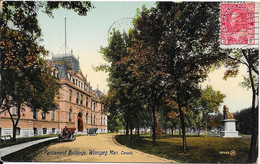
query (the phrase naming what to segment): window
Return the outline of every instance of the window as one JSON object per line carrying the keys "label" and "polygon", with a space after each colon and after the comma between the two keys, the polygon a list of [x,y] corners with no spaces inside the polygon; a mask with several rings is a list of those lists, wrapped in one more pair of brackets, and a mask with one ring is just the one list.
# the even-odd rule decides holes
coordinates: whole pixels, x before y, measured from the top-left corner
{"label": "window", "polygon": [[94,117],[94,126],[95,124],[95,115]]}
{"label": "window", "polygon": [[76,87],[78,84],[78,80],[76,78]]}
{"label": "window", "polygon": [[47,134],[47,128],[43,128],[43,134]]}
{"label": "window", "polygon": [[72,109],[69,109],[69,121],[72,121]]}
{"label": "window", "polygon": [[91,99],[91,110],[93,110],[93,103]]}
{"label": "window", "polygon": [[20,127],[16,127],[16,135],[20,135],[21,130]]}
{"label": "window", "polygon": [[73,84],[75,84],[75,79],[73,77]]}
{"label": "window", "polygon": [[76,103],[79,103],[79,93],[77,93],[76,99]]}
{"label": "window", "polygon": [[83,83],[81,83],[81,87],[83,90]]}
{"label": "window", "polygon": [[86,97],[86,107],[88,107],[88,97]]}
{"label": "window", "polygon": [[55,115],[55,111],[56,110],[52,109],[51,114],[51,119],[53,122]]}
{"label": "window", "polygon": [[37,127],[36,129],[35,127],[33,128],[34,134],[35,135],[39,134],[38,133]]}
{"label": "window", "polygon": [[42,114],[42,119],[45,120],[46,118],[46,113],[44,111]]}
{"label": "window", "polygon": [[92,112],[91,114],[91,125],[92,123]]}
{"label": "window", "polygon": [[69,101],[73,100],[72,99],[72,90],[70,88],[69,93]]}
{"label": "window", "polygon": [[94,102],[94,112],[96,108],[96,102]]}
{"label": "window", "polygon": [[0,128],[0,136],[2,136],[2,128]]}
{"label": "window", "polygon": [[81,84],[79,80],[79,88]]}
{"label": "window", "polygon": [[33,109],[33,119],[37,119],[37,113],[36,109]]}
{"label": "window", "polygon": [[86,125],[88,122],[88,113],[86,113]]}
{"label": "window", "polygon": [[52,128],[52,134],[55,134],[55,128]]}
{"label": "window", "polygon": [[17,116],[18,114],[18,109],[15,105],[13,108],[12,106],[12,114],[13,116]]}
{"label": "window", "polygon": [[80,104],[82,105],[83,103],[83,95],[81,94]]}
{"label": "window", "polygon": [[101,118],[101,126],[102,124],[102,116]]}

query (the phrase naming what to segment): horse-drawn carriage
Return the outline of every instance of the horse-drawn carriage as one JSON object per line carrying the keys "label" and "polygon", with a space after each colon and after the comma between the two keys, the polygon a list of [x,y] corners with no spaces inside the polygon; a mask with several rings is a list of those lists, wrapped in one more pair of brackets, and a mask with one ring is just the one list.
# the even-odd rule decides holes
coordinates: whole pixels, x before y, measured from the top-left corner
{"label": "horse-drawn carriage", "polygon": [[87,135],[97,135],[97,133],[96,133],[98,129],[99,128],[91,128],[87,131]]}
{"label": "horse-drawn carriage", "polygon": [[72,141],[76,140],[76,137],[75,132],[76,128],[68,128],[65,126],[66,127],[62,130],[62,134],[59,134],[58,137],[59,141],[69,140]]}

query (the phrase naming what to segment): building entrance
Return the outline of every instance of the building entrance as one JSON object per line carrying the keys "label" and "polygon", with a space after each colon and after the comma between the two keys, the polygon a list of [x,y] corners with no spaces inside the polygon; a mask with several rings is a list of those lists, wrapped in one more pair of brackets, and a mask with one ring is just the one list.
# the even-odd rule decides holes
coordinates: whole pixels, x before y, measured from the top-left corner
{"label": "building entrance", "polygon": [[82,113],[80,113],[82,112],[78,113],[78,130],[79,132],[83,132],[83,122]]}

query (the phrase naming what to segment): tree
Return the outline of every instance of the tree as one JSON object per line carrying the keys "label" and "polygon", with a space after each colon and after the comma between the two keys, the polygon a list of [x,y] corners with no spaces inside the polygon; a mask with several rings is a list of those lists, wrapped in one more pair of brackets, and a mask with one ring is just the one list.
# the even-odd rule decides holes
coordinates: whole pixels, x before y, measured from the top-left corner
{"label": "tree", "polygon": [[257,149],[258,127],[258,113],[259,107],[257,99],[259,95],[259,70],[258,72],[259,64],[259,54],[258,50],[250,49],[246,49],[244,50],[234,50],[229,54],[228,59],[224,63],[227,69],[227,70],[224,75],[224,79],[226,79],[229,77],[235,77],[239,72],[239,67],[241,64],[246,66],[247,68],[248,75],[244,77],[244,81],[240,84],[244,87],[251,89],[252,93],[251,118],[253,122],[253,126],[251,134],[251,140],[250,145],[247,162],[255,162],[257,158]]}
{"label": "tree", "polygon": [[219,52],[218,33],[219,28],[218,25],[218,3],[183,3],[161,2],[156,7],[149,10],[144,8],[134,21],[132,50],[132,55],[134,62],[132,68],[136,79],[143,89],[142,93],[146,96],[144,99],[150,101],[148,103],[155,114],[156,105],[163,99],[167,98],[176,102],[179,110],[183,140],[183,151],[187,152],[187,147],[185,129],[185,117],[184,112],[189,110],[187,105],[191,98],[195,95],[199,96],[200,92],[200,83],[206,78],[211,66],[219,62],[225,57],[225,53]]}
{"label": "tree", "polygon": [[[37,15],[41,9],[50,16],[52,16],[52,11],[60,7],[72,9],[80,15],[87,15],[88,10],[92,8],[90,2],[40,2],[28,1],[24,2],[6,1],[3,4],[0,15],[0,25],[1,23],[0,32],[1,39],[0,42],[0,51],[1,55],[0,66],[0,73],[1,77],[0,82],[1,91],[0,96],[0,104],[2,112],[7,111],[9,114],[13,124],[13,140],[16,141],[16,128],[19,122],[21,111],[24,105],[28,106],[36,110],[40,109],[45,112],[56,107],[56,102],[59,86],[55,78],[52,77],[49,73],[49,68],[44,58],[48,53],[43,46],[38,43],[41,41],[41,30],[38,24]],[[10,108],[16,106],[18,111],[18,115],[15,119],[10,111]]]}
{"label": "tree", "polygon": [[239,133],[246,134],[251,134],[252,130],[254,126],[254,123],[252,119],[248,119],[251,117],[251,108],[246,108],[248,109],[243,109],[238,112],[234,113],[234,117],[237,121],[236,127],[237,125],[237,131],[238,129]]}
{"label": "tree", "polygon": [[206,86],[206,88],[201,90],[200,93],[201,91],[200,97],[194,97],[192,100],[190,105],[193,110],[192,109],[193,114],[193,118],[197,126],[198,134],[199,135],[201,128],[200,130],[202,123],[205,127],[205,136],[207,131],[207,126],[211,116],[209,114],[215,113],[217,114],[218,113],[218,109],[221,103],[223,103],[223,100],[225,97],[226,96],[219,91],[214,91],[212,86]]}
{"label": "tree", "polygon": [[[30,53],[22,55],[28,55],[25,65],[31,61],[28,59],[34,59],[37,54],[41,53],[46,55],[46,51],[45,51],[43,46],[39,46],[39,42],[42,40],[41,37],[42,34],[38,22],[37,14],[41,11],[49,15],[49,16],[53,16],[52,11],[60,7],[68,9],[72,9],[80,15],[85,15],[86,17],[88,11],[93,8],[90,2],[42,2],[28,1],[24,2],[12,1],[6,1],[1,3],[0,14],[1,19],[0,20],[1,29],[0,27],[1,41],[0,39],[1,46],[0,75],[4,78],[2,74],[5,63],[1,61],[4,61],[7,57],[14,59],[14,64],[23,64],[24,61],[19,60],[15,56],[19,53],[26,53],[23,51],[27,51]],[[0,92],[0,107],[3,101],[2,96],[3,98],[2,92]],[[12,53],[7,56],[5,55],[10,52]],[[2,83],[0,79],[0,85],[2,88]]]}
{"label": "tree", "polygon": [[[37,110],[41,110],[44,114],[49,110],[57,108],[57,102],[59,90],[59,86],[58,82],[48,71],[48,69],[51,69],[46,66],[46,63],[40,63],[45,61],[40,60],[31,66],[27,66],[26,68],[22,67],[21,69],[10,69],[10,67],[4,67],[3,76],[4,77],[3,82],[3,87],[2,89],[4,97],[4,101],[2,107],[1,112],[8,112],[10,116],[13,126],[13,141],[16,142],[16,129],[19,122],[21,116],[21,112],[23,111],[26,106],[29,107],[36,112]],[[17,108],[17,116],[11,112],[11,108],[15,108],[13,107]]]}

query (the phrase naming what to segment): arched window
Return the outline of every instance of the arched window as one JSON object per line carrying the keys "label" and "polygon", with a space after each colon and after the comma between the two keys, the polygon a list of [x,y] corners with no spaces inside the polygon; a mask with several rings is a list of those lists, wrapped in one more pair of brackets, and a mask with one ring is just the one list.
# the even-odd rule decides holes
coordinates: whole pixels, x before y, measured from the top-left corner
{"label": "arched window", "polygon": [[20,127],[16,127],[16,135],[20,135],[21,129]]}
{"label": "arched window", "polygon": [[43,134],[47,134],[47,128],[43,128]]}
{"label": "arched window", "polygon": [[69,101],[73,100],[72,99],[72,90],[70,88],[69,93]]}
{"label": "arched window", "polygon": [[88,123],[88,113],[86,113],[86,123]]}
{"label": "arched window", "polygon": [[52,128],[52,134],[55,134],[55,128]]}
{"label": "arched window", "polygon": [[81,94],[80,104],[82,105],[83,103],[83,94]]}
{"label": "arched window", "polygon": [[36,127],[33,128],[34,134],[35,135],[39,134],[38,133],[38,131]]}
{"label": "arched window", "polygon": [[79,93],[77,91],[76,102],[77,103],[79,103]]}
{"label": "arched window", "polygon": [[69,121],[72,121],[72,109],[70,107],[69,112]]}
{"label": "arched window", "polygon": [[88,107],[88,97],[86,97],[86,107]]}
{"label": "arched window", "polygon": [[55,117],[55,109],[52,109],[51,114],[51,120],[53,121]]}
{"label": "arched window", "polygon": [[13,106],[12,109],[12,114],[13,116],[17,116],[18,114],[18,108],[15,106]]}

